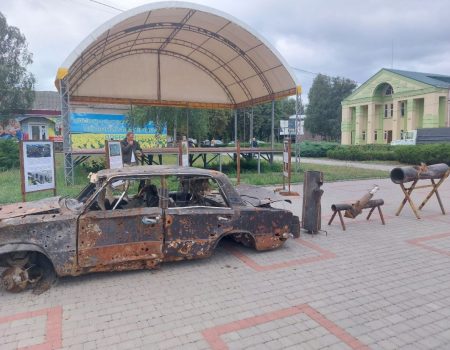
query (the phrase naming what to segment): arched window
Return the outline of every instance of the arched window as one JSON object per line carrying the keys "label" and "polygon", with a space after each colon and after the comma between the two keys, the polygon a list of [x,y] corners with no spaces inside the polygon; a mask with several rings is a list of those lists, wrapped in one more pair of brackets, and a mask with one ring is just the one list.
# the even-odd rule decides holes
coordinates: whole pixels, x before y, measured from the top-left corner
{"label": "arched window", "polygon": [[392,86],[388,83],[383,83],[379,85],[378,85],[375,90],[374,93],[375,96],[386,97],[392,97],[393,93],[394,95],[394,90]]}

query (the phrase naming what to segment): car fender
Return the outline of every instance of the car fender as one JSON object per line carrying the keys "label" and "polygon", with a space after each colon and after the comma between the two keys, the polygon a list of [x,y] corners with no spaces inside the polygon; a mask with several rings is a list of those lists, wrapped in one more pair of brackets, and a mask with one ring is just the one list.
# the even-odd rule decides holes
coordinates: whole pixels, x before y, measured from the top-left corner
{"label": "car fender", "polygon": [[232,231],[228,231],[224,233],[219,237],[218,237],[213,246],[212,249],[216,249],[217,246],[222,239],[228,236],[237,238],[236,241],[241,243],[247,246],[246,242],[245,242],[241,239],[239,239],[239,236],[246,236],[246,235],[250,236],[254,243],[255,241],[256,243],[256,238],[254,234],[252,232],[245,230],[234,230]]}
{"label": "car fender", "polygon": [[37,245],[33,244],[23,243],[8,243],[1,246],[0,247],[0,255],[1,255],[13,252],[26,251],[31,251],[38,252],[44,255],[50,260],[49,256],[45,250],[41,247]]}

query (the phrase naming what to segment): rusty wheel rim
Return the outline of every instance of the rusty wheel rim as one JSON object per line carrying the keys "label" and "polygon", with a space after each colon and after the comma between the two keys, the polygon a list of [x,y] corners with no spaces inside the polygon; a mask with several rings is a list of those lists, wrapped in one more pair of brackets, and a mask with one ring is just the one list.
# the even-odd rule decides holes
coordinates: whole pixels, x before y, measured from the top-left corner
{"label": "rusty wheel rim", "polygon": [[4,289],[9,292],[16,293],[23,291],[27,287],[28,281],[28,272],[20,267],[14,266],[5,270],[2,274],[1,279],[1,283]]}

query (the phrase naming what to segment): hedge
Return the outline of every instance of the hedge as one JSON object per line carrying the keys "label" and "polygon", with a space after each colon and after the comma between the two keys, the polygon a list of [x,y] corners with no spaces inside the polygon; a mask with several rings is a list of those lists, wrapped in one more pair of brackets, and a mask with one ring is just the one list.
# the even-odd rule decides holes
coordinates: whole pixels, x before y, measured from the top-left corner
{"label": "hedge", "polygon": [[414,164],[426,163],[427,165],[441,163],[445,163],[450,165],[450,143],[442,143],[440,144],[431,144],[403,146],[396,146],[395,152],[397,157],[396,160],[403,163]]}
{"label": "hedge", "polygon": [[357,145],[347,146],[341,145],[327,152],[327,156],[334,159],[360,161],[369,160],[390,160],[397,161],[408,164],[419,164],[423,162],[427,164],[446,163],[450,165],[450,143],[444,143],[442,144],[412,145],[402,146],[378,145]]}
{"label": "hedge", "polygon": [[300,143],[300,153],[302,157],[327,157],[327,152],[339,146],[339,144],[338,143],[328,142],[315,142],[305,141]]}

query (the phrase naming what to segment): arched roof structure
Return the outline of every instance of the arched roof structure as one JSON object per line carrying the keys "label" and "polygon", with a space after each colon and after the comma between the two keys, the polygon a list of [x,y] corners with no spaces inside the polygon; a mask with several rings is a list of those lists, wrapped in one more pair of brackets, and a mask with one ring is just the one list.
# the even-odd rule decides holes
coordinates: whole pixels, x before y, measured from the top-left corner
{"label": "arched roof structure", "polygon": [[141,6],[122,13],[105,23],[87,37],[67,58],[58,71],[55,83],[59,90],[59,80],[65,78],[68,83],[71,102],[180,106],[195,108],[240,108],[296,94],[295,77],[282,57],[271,45],[243,23],[227,14],[207,7],[185,2],[159,2]]}

